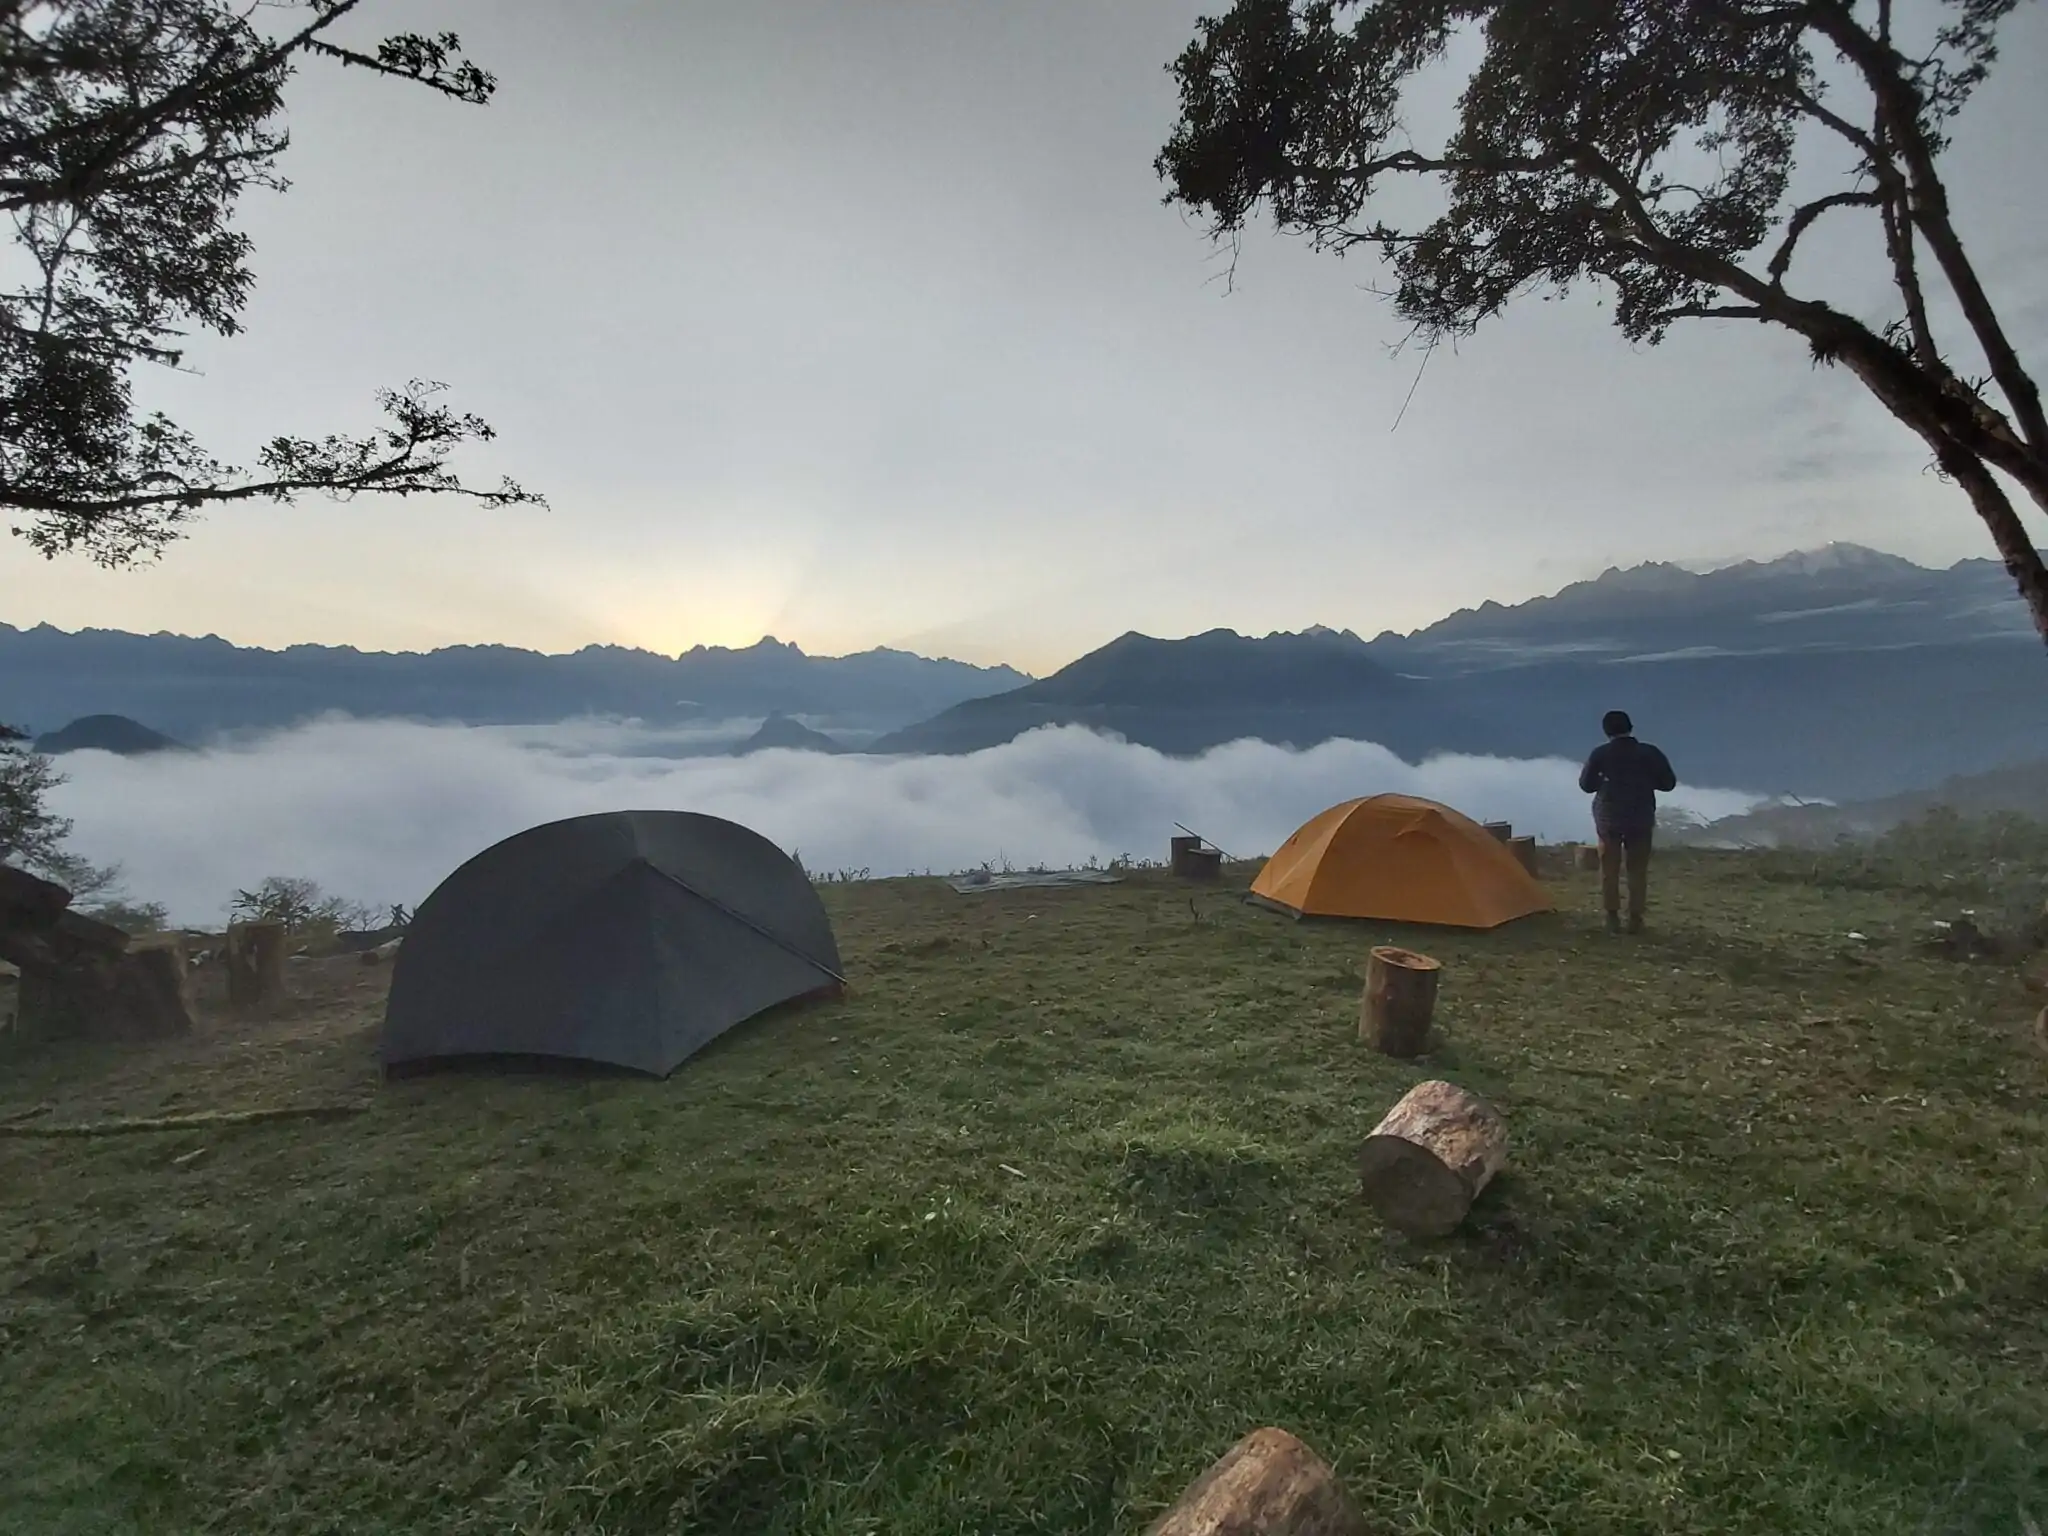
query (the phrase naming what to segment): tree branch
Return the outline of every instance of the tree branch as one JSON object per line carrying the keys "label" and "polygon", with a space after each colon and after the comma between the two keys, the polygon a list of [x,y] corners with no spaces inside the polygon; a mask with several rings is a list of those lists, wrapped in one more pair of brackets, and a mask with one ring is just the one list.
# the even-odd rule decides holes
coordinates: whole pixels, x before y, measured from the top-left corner
{"label": "tree branch", "polygon": [[1859,190],[1834,194],[1805,204],[1794,211],[1782,240],[1766,268],[1773,284],[1781,286],[1792,261],[1797,243],[1811,226],[1826,212],[1834,208],[1858,206],[1883,206],[1883,198],[1877,192]]}
{"label": "tree branch", "polygon": [[1768,321],[1774,318],[1761,307],[1740,305],[1682,305],[1654,312],[1649,318],[1659,322],[1682,318],[1733,319]]}
{"label": "tree branch", "polygon": [[2048,418],[2038,386],[2025,371],[1952,225],[1947,195],[1921,117],[1921,95],[1905,79],[1898,50],[1865,32],[1845,7],[1822,6],[1814,24],[1861,73],[1877,101],[1889,136],[1904,161],[1911,189],[1909,210],[1912,224],[1924,235],[2017,419],[2020,434],[2036,455],[2048,455]]}

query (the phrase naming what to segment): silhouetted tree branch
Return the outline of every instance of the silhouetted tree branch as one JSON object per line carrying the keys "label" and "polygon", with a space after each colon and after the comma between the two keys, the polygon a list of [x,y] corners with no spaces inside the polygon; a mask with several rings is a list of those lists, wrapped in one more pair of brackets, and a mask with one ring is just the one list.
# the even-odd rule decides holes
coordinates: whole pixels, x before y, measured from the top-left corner
{"label": "silhouetted tree branch", "polygon": [[[455,34],[390,36],[369,50],[334,41],[330,31],[368,0],[0,0],[0,208],[11,220],[22,280],[0,288],[0,506],[27,516],[15,529],[48,556],[76,550],[115,566],[148,557],[179,536],[184,523],[208,504],[257,498],[285,501],[307,493],[467,494],[492,505],[541,501],[510,480],[484,491],[465,486],[448,462],[453,449],[493,436],[485,422],[432,402],[442,386],[418,383],[380,395],[389,424],[368,436],[275,437],[252,472],[217,461],[174,421],[134,409],[130,374],[139,363],[179,367],[190,327],[233,336],[252,284],[250,241],[232,226],[240,195],[252,186],[281,191],[283,86],[308,55],[403,80],[474,105],[490,100],[496,80],[462,55]],[[293,24],[266,36],[256,19],[296,14]]]}
{"label": "silhouetted tree branch", "polygon": [[[1815,361],[1843,365],[1929,447],[1938,469],[1968,494],[2047,640],[2048,571],[2000,478],[2002,474],[2048,511],[2048,415],[1958,234],[1938,167],[1946,129],[1996,60],[1996,30],[2020,0],[1931,0],[1945,19],[1929,52],[1915,58],[1896,45],[1891,0],[1812,0],[1805,4],[1678,0],[1655,6],[1528,0],[1238,0],[1224,15],[1201,20],[1195,40],[1170,67],[1179,85],[1180,117],[1156,164],[1173,201],[1203,214],[1215,237],[1234,241],[1258,208],[1324,250],[1374,249],[1395,273],[1395,310],[1429,339],[1465,334],[1531,289],[1597,280],[1617,294],[1616,323],[1631,340],[1655,345],[1678,319],[1735,319],[1778,324],[1804,337]],[[1874,330],[1841,305],[1788,288],[1798,244],[1826,213],[1869,208],[1898,292],[1899,317]],[[1456,127],[1438,151],[1408,145],[1401,112],[1404,91],[1465,31],[1478,31],[1486,49],[1460,96]],[[1799,134],[1815,125],[1854,155],[1850,188],[1796,204],[1788,196]],[[1981,384],[1965,380],[1938,343],[1925,283],[1938,274],[1990,370]],[[1405,222],[1382,217],[1376,191],[1397,177],[1430,177],[1449,194],[1449,207],[1433,219]],[[1826,55],[1843,62],[1866,100],[1855,115],[1835,105],[1819,64]],[[1676,160],[1686,154],[1717,167],[1712,180],[1678,179]]]}

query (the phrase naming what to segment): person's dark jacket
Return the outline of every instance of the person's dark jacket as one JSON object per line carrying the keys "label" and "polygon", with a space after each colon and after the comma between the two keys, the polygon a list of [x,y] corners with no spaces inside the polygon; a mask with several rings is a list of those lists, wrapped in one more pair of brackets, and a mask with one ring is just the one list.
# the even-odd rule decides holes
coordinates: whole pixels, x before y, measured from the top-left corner
{"label": "person's dark jacket", "polygon": [[1676,788],[1676,775],[1665,754],[1656,746],[1640,742],[1632,734],[1609,738],[1589,754],[1579,778],[1581,791],[1594,795],[1593,810],[1596,827],[1604,832],[1645,834],[1655,825],[1656,795]]}

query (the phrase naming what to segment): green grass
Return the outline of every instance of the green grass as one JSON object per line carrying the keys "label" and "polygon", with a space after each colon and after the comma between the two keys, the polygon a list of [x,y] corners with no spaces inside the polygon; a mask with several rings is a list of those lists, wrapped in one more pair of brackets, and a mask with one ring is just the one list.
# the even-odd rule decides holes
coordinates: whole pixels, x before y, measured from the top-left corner
{"label": "green grass", "polygon": [[[1650,935],[1599,933],[1588,875],[1558,881],[1564,911],[1489,935],[1301,924],[1146,872],[1117,887],[962,896],[931,880],[828,887],[856,997],[739,1029],[666,1082],[468,1075],[377,1086],[371,1061],[383,973],[340,960],[302,966],[291,1018],[141,1051],[14,1049],[0,1064],[0,1118],[46,1105],[50,1121],[372,1096],[356,1120],[71,1141],[0,1140],[0,1531],[31,1533],[853,1533],[1135,1533],[1240,1434],[1278,1423],[1324,1453],[1385,1532],[2014,1535],[2048,1515],[2048,1080],[2013,971],[1918,953],[1925,895],[1771,878],[1743,857],[1681,853],[1660,863]],[[1449,1076],[1491,1097],[1512,1125],[1511,1163],[1455,1238],[1428,1245],[1388,1235],[1356,1199],[1356,1147],[1386,1107],[1423,1076]],[[1393,939],[1444,959],[1442,1050],[1418,1064],[1379,1059],[1355,1039],[1365,948]]]}

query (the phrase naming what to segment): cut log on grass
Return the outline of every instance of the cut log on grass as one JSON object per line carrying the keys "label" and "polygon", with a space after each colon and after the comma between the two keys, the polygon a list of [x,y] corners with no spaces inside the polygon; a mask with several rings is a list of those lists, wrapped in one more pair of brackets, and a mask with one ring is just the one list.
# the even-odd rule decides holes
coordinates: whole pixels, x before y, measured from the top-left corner
{"label": "cut log on grass", "polygon": [[231,1008],[240,1013],[260,1012],[280,1005],[286,999],[286,927],[279,922],[256,922],[230,925],[225,939],[228,1001]]}
{"label": "cut log on grass", "polygon": [[1532,835],[1512,837],[1508,839],[1508,847],[1525,870],[1533,876],[1538,873],[1538,859],[1536,838]]}
{"label": "cut log on grass", "polygon": [[1362,999],[1359,1031],[1361,1039],[1386,1055],[1402,1058],[1414,1057],[1423,1051],[1433,1014],[1441,968],[1438,960],[1390,945],[1373,948],[1368,961],[1367,983]]}
{"label": "cut log on grass", "polygon": [[1512,823],[1504,821],[1490,821],[1482,824],[1484,830],[1496,839],[1504,843],[1509,842],[1513,836]]}
{"label": "cut log on grass", "polygon": [[1576,855],[1577,868],[1583,872],[1597,872],[1600,868],[1600,850],[1596,845],[1579,846]]}
{"label": "cut log on grass", "polygon": [[1368,1526],[1340,1487],[1330,1467],[1296,1437],[1283,1430],[1269,1427],[1253,1431],[1202,1474],[1167,1512],[1148,1529],[1147,1536],[1368,1536]]}
{"label": "cut log on grass", "polygon": [[1393,1107],[1364,1143],[1360,1163],[1363,1197],[1390,1226],[1414,1236],[1444,1236],[1455,1230],[1507,1159],[1507,1127],[1499,1113],[1478,1096],[1449,1082],[1434,1080],[1418,1084]]}

